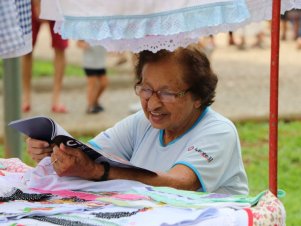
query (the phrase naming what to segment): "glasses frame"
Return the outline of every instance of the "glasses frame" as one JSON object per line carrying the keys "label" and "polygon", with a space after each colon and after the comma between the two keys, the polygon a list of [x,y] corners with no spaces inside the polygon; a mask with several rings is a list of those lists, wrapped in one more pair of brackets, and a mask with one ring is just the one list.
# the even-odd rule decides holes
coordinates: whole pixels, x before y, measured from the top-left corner
{"label": "glasses frame", "polygon": [[[190,90],[190,88],[187,89],[183,91],[177,92],[171,92],[159,90],[155,91],[155,90],[148,88],[143,90],[146,90],[150,92],[152,94],[147,98],[144,97],[140,94],[143,89],[143,85],[139,84],[136,84],[134,88],[135,88],[135,92],[137,96],[146,100],[149,100],[153,95],[155,93],[157,97],[161,102],[166,103],[171,103],[175,102],[177,98],[180,98],[185,96]],[[162,94],[164,95],[164,93],[170,96],[173,96],[174,98],[173,100],[169,101],[164,100],[164,97],[162,99]]]}

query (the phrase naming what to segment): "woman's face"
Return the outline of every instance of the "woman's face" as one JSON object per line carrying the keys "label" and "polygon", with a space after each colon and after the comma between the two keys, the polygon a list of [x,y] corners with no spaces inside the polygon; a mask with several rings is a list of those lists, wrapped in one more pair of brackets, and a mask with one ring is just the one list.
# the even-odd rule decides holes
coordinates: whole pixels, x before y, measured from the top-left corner
{"label": "woman's face", "polygon": [[[192,94],[188,91],[184,96],[176,97],[173,102],[164,102],[160,100],[159,96],[155,93],[148,99],[140,97],[142,107],[146,116],[154,128],[161,129],[165,129],[166,135],[179,136],[191,127],[200,115],[200,100],[193,100]],[[147,90],[159,91],[162,93],[178,93],[189,89],[188,85],[183,82],[183,75],[184,77],[182,66],[173,58],[159,62],[145,64],[142,71],[142,81],[141,86]]]}

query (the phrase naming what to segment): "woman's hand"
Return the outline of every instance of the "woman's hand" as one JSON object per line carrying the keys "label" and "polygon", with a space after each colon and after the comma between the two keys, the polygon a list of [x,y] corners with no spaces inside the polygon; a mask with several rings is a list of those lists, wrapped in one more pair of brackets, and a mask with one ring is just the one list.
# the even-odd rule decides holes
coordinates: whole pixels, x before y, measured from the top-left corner
{"label": "woman's hand", "polygon": [[27,138],[26,140],[27,148],[27,152],[31,157],[33,160],[37,162],[41,161],[44,157],[49,156],[50,156],[53,151],[52,147],[50,146],[48,142],[43,141],[30,138]]}
{"label": "woman's hand", "polygon": [[51,160],[53,164],[54,169],[59,176],[75,176],[80,177],[84,179],[94,179],[99,178],[103,173],[103,168],[101,165],[97,164],[92,160],[85,154],[84,154],[82,150],[68,147],[62,144],[58,147],[57,145],[53,149],[53,153],[51,156]]}

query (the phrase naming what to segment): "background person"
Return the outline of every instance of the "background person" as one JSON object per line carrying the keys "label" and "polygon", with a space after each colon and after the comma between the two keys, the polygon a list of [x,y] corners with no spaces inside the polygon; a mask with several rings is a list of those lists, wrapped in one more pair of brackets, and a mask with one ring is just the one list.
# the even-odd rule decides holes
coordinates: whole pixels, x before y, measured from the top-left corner
{"label": "background person", "polygon": [[233,123],[209,107],[213,103],[218,79],[211,69],[210,63],[206,55],[194,48],[180,48],[173,52],[162,50],[155,53],[144,51],[139,54],[136,70],[137,81],[135,87],[135,92],[140,98],[142,110],[120,121],[113,127],[101,133],[89,142],[93,147],[118,156],[129,161],[134,165],[158,172],[156,175],[140,170],[128,168],[108,167],[106,163],[98,164],[89,159],[81,150],[64,147],[63,143],[59,147],[49,148],[49,143],[29,138],[27,140],[27,151],[37,162],[46,156],[51,155],[54,169],[59,176],[75,176],[90,180],[102,180],[123,179],[134,180],[154,186],[167,186],[180,189],[235,194],[248,194],[248,188],[247,178],[242,160],[240,143],[236,128]]}
{"label": "background person", "polygon": [[108,79],[106,75],[105,58],[106,60],[106,50],[101,46],[91,46],[86,42],[81,40],[77,42],[78,46],[83,49],[83,66],[87,79],[87,102],[88,104],[86,113],[90,114],[97,113],[104,110],[103,106],[99,103],[99,99],[108,85]]}
{"label": "background person", "polygon": [[[54,50],[54,80],[53,89],[52,104],[51,108],[52,112],[57,113],[67,113],[68,111],[64,105],[60,103],[60,98],[62,87],[63,79],[65,68],[66,63],[65,50],[68,46],[68,40],[63,40],[59,34],[54,33],[53,29],[54,25],[54,21],[43,21],[38,18],[40,13],[40,0],[32,0],[32,30],[33,46],[34,48],[40,28],[40,27],[43,22],[48,23],[52,39],[52,46]],[[22,57],[22,81],[23,95],[22,112],[29,112],[31,109],[31,81],[32,77],[33,57],[33,52],[27,54]]]}

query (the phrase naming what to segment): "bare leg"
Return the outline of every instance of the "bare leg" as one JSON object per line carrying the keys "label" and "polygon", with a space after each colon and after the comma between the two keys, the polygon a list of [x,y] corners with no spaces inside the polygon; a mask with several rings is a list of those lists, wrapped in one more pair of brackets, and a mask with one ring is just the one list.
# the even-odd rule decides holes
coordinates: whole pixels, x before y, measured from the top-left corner
{"label": "bare leg", "polygon": [[89,75],[91,76],[87,76],[87,97],[88,109],[92,109],[97,103],[97,92],[99,84],[98,83],[98,78],[97,76],[93,76]]}
{"label": "bare leg", "polygon": [[30,111],[31,97],[31,86],[32,68],[32,53],[28,53],[22,57],[21,65],[22,69],[22,79],[23,97],[22,110],[23,112],[27,112]]}
{"label": "bare leg", "polygon": [[232,31],[231,31],[228,33],[229,37],[228,44],[231,45],[235,45],[234,36]]}
{"label": "bare leg", "polygon": [[97,112],[103,111],[103,107],[100,105],[99,104],[99,99],[106,88],[108,84],[108,80],[107,76],[103,75],[104,76],[100,76],[94,75],[96,76],[87,76],[87,98],[88,106],[87,113],[99,113]]}
{"label": "bare leg", "polygon": [[282,28],[281,26],[282,30],[281,40],[286,40],[287,28],[288,21],[285,19],[284,18],[281,22]]}
{"label": "bare leg", "polygon": [[60,101],[60,96],[62,88],[63,77],[64,75],[66,62],[65,58],[65,54],[64,50],[56,49],[55,48],[54,65],[54,80],[53,93],[52,104],[53,108],[55,106],[59,108],[61,108]]}
{"label": "bare leg", "polygon": [[301,17],[300,15],[298,22],[299,20],[298,26],[300,27],[298,27],[297,42],[297,49],[301,49]]}
{"label": "bare leg", "polygon": [[96,96],[95,105],[98,105],[98,101],[104,90],[107,88],[108,84],[108,79],[106,75],[105,75],[98,77],[98,83],[99,83],[97,95]]}
{"label": "bare leg", "polygon": [[265,35],[264,32],[261,31],[257,33],[256,36],[256,40],[254,44],[252,46],[253,48],[257,47],[260,48],[264,48],[264,39]]}
{"label": "bare leg", "polygon": [[246,40],[244,35],[243,35],[239,38],[241,39],[239,45],[237,47],[239,48],[237,49],[244,50],[246,49]]}

